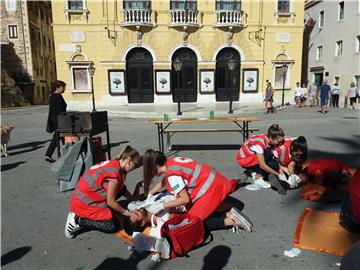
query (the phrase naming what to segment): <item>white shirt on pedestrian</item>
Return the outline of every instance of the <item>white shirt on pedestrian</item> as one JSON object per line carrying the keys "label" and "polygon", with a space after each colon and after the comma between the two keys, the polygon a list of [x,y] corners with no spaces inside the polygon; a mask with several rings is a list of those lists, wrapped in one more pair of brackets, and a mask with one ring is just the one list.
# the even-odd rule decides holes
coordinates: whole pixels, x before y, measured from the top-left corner
{"label": "white shirt on pedestrian", "polygon": [[340,95],[340,87],[338,85],[334,85],[331,91],[332,94],[336,95]]}
{"label": "white shirt on pedestrian", "polygon": [[295,97],[299,97],[303,95],[302,94],[303,91],[301,87],[296,87],[295,90]]}
{"label": "white shirt on pedestrian", "polygon": [[358,92],[358,91],[357,87],[350,87],[347,94],[349,98],[353,98],[356,97],[356,96]]}

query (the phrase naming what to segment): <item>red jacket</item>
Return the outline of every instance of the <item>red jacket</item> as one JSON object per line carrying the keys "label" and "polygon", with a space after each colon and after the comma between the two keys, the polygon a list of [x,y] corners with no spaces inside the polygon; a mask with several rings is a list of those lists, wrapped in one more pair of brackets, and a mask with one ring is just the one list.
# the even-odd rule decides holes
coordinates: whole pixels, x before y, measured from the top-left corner
{"label": "red jacket", "polygon": [[252,136],[247,140],[243,143],[240,149],[237,153],[236,159],[240,166],[245,167],[250,167],[254,166],[258,164],[258,159],[257,161],[256,153],[249,148],[256,145],[259,145],[264,151],[268,146],[268,139],[266,135],[264,134],[260,134],[258,135],[254,135]]}
{"label": "red jacket", "polygon": [[108,220],[112,219],[112,214],[110,209],[107,204],[107,181],[110,179],[116,179],[119,191],[123,188],[124,180],[120,165],[118,160],[109,160],[97,164],[91,167],[80,179],[72,195],[70,203],[70,209],[78,216],[94,220]]}
{"label": "red jacket", "polygon": [[228,195],[234,191],[237,185],[237,180],[229,180],[220,173],[206,164],[201,164],[194,160],[181,157],[177,157],[175,158],[167,158],[166,165],[166,172],[165,176],[166,184],[166,188],[169,192],[173,192],[173,191],[169,183],[168,177],[176,175],[182,177],[186,185],[186,188],[190,196],[192,205],[189,211],[190,214],[197,216],[203,220],[207,218],[224,200]]}

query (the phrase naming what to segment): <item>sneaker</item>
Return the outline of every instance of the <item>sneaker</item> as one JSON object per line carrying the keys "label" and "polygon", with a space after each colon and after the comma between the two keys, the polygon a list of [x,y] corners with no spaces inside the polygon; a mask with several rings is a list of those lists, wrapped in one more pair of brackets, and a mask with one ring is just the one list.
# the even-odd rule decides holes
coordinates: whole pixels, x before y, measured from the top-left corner
{"label": "sneaker", "polygon": [[261,190],[261,186],[257,184],[248,184],[250,185],[246,185],[245,188],[246,189],[250,191],[254,191]]}
{"label": "sneaker", "polygon": [[248,178],[249,180],[249,175],[245,172],[241,174],[240,173],[239,179],[235,179],[238,181],[238,184],[242,184],[246,182],[247,182]]}
{"label": "sneaker", "polygon": [[264,178],[260,178],[256,180],[254,180],[254,184],[256,184],[260,186],[261,188],[266,189],[271,188],[271,185],[267,182],[262,179]]}
{"label": "sneaker", "polygon": [[76,223],[75,218],[76,217],[75,213],[71,212],[68,213],[65,229],[65,236],[69,239],[71,239],[75,237],[74,233],[80,230],[81,228],[81,226],[80,226]]}
{"label": "sneaker", "polygon": [[247,216],[246,216],[237,209],[234,207],[233,206],[230,210],[230,213],[239,220],[241,224],[240,226],[246,230],[246,231],[251,232],[252,230],[253,225]]}
{"label": "sneaker", "polygon": [[272,187],[276,188],[276,189],[280,195],[286,195],[287,193],[287,191],[283,186],[278,178],[274,175],[270,174],[269,176],[269,180]]}

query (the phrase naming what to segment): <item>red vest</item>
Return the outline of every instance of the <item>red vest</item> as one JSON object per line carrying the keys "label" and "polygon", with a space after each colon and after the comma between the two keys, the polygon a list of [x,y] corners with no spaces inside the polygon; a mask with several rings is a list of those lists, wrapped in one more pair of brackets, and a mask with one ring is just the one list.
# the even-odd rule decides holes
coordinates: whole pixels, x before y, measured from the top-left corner
{"label": "red vest", "polygon": [[264,134],[260,134],[258,135],[254,135],[252,136],[247,140],[243,143],[240,149],[237,153],[236,158],[240,166],[245,167],[249,167],[254,166],[258,164],[258,159],[257,161],[256,153],[249,148],[256,145],[259,145],[264,151],[268,146],[268,139],[266,135]]}
{"label": "red vest", "polygon": [[186,188],[190,196],[192,205],[189,213],[195,216],[199,217],[203,220],[211,214],[223,201],[230,193],[234,191],[237,185],[237,181],[228,179],[220,173],[206,164],[201,164],[194,160],[182,157],[177,157],[175,158],[167,158],[166,165],[166,172],[165,176],[166,184],[166,188],[169,192],[173,192],[168,180],[168,177],[176,175],[182,177],[186,185]]}
{"label": "red vest", "polygon": [[291,156],[290,151],[291,145],[294,139],[290,137],[287,137],[286,136],[284,144],[275,148],[274,153],[277,152],[277,155],[279,159],[280,164],[286,167],[288,166],[291,160]]}
{"label": "red vest", "polygon": [[353,212],[354,217],[358,225],[359,224],[360,226],[360,168],[358,168],[353,177],[350,183],[349,189],[351,204]]}
{"label": "red vest", "polygon": [[105,185],[106,180],[111,179],[118,179],[118,190],[120,191],[123,187],[124,183],[124,179],[122,174],[120,165],[118,160],[109,160],[97,164],[93,166],[87,171],[83,175],[80,179],[75,190],[74,191],[70,203],[70,209],[78,216],[94,220],[108,220],[112,219],[112,214],[110,209],[107,204],[107,185]]}
{"label": "red vest", "polygon": [[166,183],[166,187],[169,192],[173,191],[170,185],[169,185],[167,177],[176,175],[182,177],[186,184],[186,187],[190,196],[192,203],[193,203],[202,196],[214,181],[215,170],[209,166],[205,164],[199,164],[197,161],[182,157],[177,157],[175,158],[167,158],[166,166],[167,170],[165,175]]}

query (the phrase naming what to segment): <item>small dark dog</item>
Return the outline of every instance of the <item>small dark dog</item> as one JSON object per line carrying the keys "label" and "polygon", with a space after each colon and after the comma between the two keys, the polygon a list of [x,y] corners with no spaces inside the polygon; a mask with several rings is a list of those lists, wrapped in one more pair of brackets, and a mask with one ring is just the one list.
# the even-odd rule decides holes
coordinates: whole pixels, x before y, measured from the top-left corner
{"label": "small dark dog", "polygon": [[5,124],[1,126],[1,155],[8,156],[7,150],[7,146],[10,140],[10,134],[13,129],[13,125],[11,124]]}
{"label": "small dark dog", "polygon": [[267,108],[267,112],[268,114],[271,113],[276,113],[276,108],[273,106]]}

